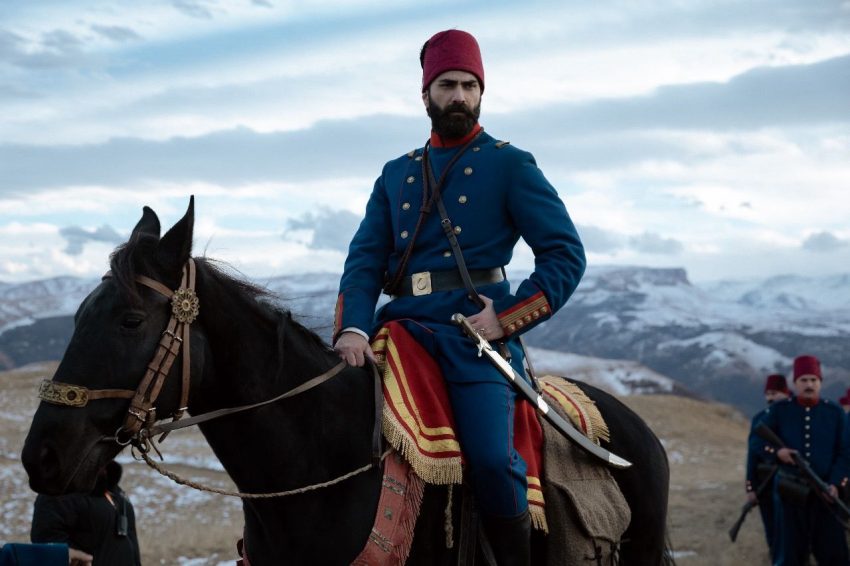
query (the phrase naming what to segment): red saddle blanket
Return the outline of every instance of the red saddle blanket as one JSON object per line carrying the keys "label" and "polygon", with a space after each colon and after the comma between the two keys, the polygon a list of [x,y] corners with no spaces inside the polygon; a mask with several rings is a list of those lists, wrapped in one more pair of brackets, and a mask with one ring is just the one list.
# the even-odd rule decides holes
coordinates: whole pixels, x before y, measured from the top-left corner
{"label": "red saddle blanket", "polygon": [[[424,348],[397,322],[390,322],[381,329],[372,344],[383,376],[383,390],[385,402],[383,410],[383,432],[390,444],[407,459],[415,472],[427,483],[445,485],[462,483],[463,454],[454,430],[454,423],[447,392],[439,367]],[[519,401],[515,413],[514,431],[515,447],[527,464],[529,510],[534,527],[546,531],[545,506],[541,482],[543,469],[543,434],[535,409],[527,401]],[[576,427],[593,440],[607,439],[608,431],[594,404],[570,383],[560,378],[543,378],[541,382],[544,394],[572,420]]]}

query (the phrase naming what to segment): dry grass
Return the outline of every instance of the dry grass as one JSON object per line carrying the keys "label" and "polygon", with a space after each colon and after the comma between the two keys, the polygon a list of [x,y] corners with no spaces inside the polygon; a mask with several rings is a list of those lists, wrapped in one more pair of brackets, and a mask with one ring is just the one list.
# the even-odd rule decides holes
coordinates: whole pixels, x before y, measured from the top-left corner
{"label": "dry grass", "polygon": [[664,443],[671,466],[671,481],[668,522],[673,546],[678,555],[677,562],[684,566],[761,566],[770,564],[758,510],[754,510],[749,514],[734,544],[729,539],[728,530],[737,518],[744,503],[744,469],[749,422],[735,410],[727,406],[673,396],[638,396],[625,398],[624,402],[644,418]]}
{"label": "dry grass", "polygon": [[[741,415],[726,406],[671,396],[636,396],[623,400],[646,419],[664,443],[671,462],[670,523],[671,539],[681,566],[738,565],[759,566],[768,564],[759,516],[755,510],[747,519],[735,544],[730,543],[727,532],[743,504],[743,471],[748,423]],[[128,491],[136,509],[143,564],[190,564],[194,566],[232,563],[242,524],[241,505],[233,498],[201,493],[172,483],[141,463],[127,462],[122,486]],[[28,541],[33,495],[27,487],[25,473],[20,464],[20,450],[36,405],[35,391],[39,381],[53,372],[56,364],[46,364],[0,374],[0,496],[3,502],[0,512],[0,540]],[[213,458],[198,432],[177,431],[163,445],[166,456],[185,463]],[[177,473],[230,490],[232,486],[225,473],[185,464],[172,467]]]}

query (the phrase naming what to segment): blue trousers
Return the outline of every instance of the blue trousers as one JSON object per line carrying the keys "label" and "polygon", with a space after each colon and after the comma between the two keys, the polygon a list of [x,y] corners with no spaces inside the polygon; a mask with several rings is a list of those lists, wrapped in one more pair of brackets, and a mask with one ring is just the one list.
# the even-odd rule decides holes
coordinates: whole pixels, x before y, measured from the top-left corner
{"label": "blue trousers", "polygon": [[807,503],[801,506],[783,501],[774,489],[774,566],[807,566],[810,553],[814,556],[819,566],[849,566],[850,562],[844,530],[836,519],[829,511],[824,503],[813,494],[809,496]]}
{"label": "blue trousers", "polygon": [[767,493],[758,498],[758,507],[764,528],[766,540],[770,555],[772,561],[775,557],[774,515],[774,504],[771,491],[766,489]]}
{"label": "blue trousers", "polygon": [[[528,509],[526,463],[513,447],[514,417],[518,393],[487,359],[477,357],[477,350],[473,342],[452,325],[423,324],[410,321],[401,321],[414,338],[432,355],[443,373],[466,466],[465,471],[472,487],[478,507],[484,515],[495,517],[515,517]],[[523,377],[521,347],[517,344],[509,342],[513,365]]]}

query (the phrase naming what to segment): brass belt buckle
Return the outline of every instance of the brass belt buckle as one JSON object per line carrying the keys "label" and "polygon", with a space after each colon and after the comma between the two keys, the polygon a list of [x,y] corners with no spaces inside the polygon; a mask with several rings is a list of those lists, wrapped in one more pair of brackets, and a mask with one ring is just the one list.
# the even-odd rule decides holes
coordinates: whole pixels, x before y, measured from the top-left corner
{"label": "brass belt buckle", "polygon": [[427,271],[413,274],[411,277],[412,281],[412,292],[413,296],[419,296],[431,294],[432,292],[431,274]]}

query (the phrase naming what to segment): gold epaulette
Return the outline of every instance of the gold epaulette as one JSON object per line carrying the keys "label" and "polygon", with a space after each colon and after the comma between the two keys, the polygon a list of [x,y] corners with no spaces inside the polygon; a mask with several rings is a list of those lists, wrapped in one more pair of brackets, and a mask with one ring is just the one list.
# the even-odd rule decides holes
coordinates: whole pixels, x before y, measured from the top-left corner
{"label": "gold epaulette", "polygon": [[504,147],[505,146],[510,144],[510,141],[498,141],[495,143],[495,147],[498,149],[500,149]]}

